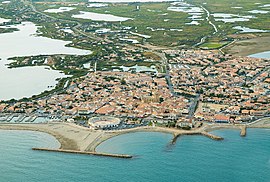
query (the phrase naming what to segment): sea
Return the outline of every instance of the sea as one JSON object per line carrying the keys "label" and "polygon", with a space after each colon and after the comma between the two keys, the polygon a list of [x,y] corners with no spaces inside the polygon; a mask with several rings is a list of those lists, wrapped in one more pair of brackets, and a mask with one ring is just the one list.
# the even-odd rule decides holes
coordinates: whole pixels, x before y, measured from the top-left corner
{"label": "sea", "polygon": [[270,129],[247,129],[247,137],[240,137],[239,130],[218,130],[211,133],[224,137],[224,141],[215,141],[203,136],[181,136],[173,146],[171,143],[172,135],[163,133],[151,132],[138,132],[121,135],[110,139],[98,146],[97,151],[112,153],[129,154],[135,157],[131,159],[123,159],[92,156],[77,154],[70,154],[36,151],[31,150],[32,147],[43,147],[58,148],[60,145],[56,139],[45,133],[26,131],[14,131],[0,130],[0,181],[7,182],[30,182],[34,181],[45,182],[82,182],[86,181],[93,182],[102,182],[106,181],[110,182],[138,182],[149,181],[158,182],[166,181],[170,182],[174,181],[181,182],[206,182],[210,181],[217,182],[270,182]]}

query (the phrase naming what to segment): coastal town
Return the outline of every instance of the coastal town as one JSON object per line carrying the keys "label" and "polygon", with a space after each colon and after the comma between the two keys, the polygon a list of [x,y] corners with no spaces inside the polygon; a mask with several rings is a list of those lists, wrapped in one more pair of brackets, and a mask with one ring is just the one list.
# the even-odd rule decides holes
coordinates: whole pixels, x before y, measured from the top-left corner
{"label": "coastal town", "polygon": [[[61,93],[54,94],[37,100],[22,102],[16,102],[11,104],[5,103],[0,104],[1,119],[6,121],[21,122],[24,120],[19,114],[29,117],[31,116],[49,118],[61,121],[74,122],[82,126],[90,127],[87,121],[93,117],[100,117],[104,116],[118,118],[121,120],[122,125],[114,125],[116,129],[123,129],[137,126],[156,125],[189,129],[200,126],[203,122],[210,123],[247,123],[263,117],[269,116],[270,112],[270,76],[269,74],[270,64],[269,60],[244,57],[234,57],[230,55],[223,55],[215,51],[201,50],[188,50],[184,51],[168,50],[162,51],[168,58],[168,73],[155,73],[151,71],[135,72],[131,70],[127,71],[96,71],[92,69],[84,76],[72,80]],[[105,124],[103,129],[110,129],[115,128]],[[10,117],[10,113],[14,115],[14,118]]]}
{"label": "coastal town", "polygon": [[270,176],[270,21],[270,0],[27,0],[0,0],[0,165],[1,181],[21,181],[98,182],[109,181],[122,182],[137,181],[146,182],[173,181],[190,182],[194,181],[255,182],[269,182]]}
{"label": "coastal town", "polygon": [[[218,31],[218,21],[213,22],[208,19],[212,16],[205,7],[192,5],[185,2],[166,3],[132,4],[126,3],[113,5],[84,2],[76,4],[68,2],[39,2],[18,1],[1,4],[0,8],[7,19],[3,18],[0,23],[1,30],[5,32],[20,32],[22,28],[31,27],[36,29],[35,35],[69,42],[64,47],[88,50],[87,54],[78,55],[74,54],[43,54],[7,57],[6,66],[10,69],[45,66],[49,69],[61,71],[67,77],[57,78],[58,84],[54,86],[48,85],[48,90],[38,94],[18,99],[3,99],[0,103],[0,122],[5,123],[35,123],[62,122],[71,123],[88,128],[99,130],[119,130],[150,126],[173,128],[185,130],[198,129],[204,125],[214,123],[245,124],[270,116],[270,60],[266,59],[232,55],[222,48],[228,47],[236,41],[247,38],[236,31],[233,35],[227,35],[225,39]],[[145,27],[145,31],[137,24],[129,24],[135,19],[99,13],[104,9],[109,8],[113,13],[116,8],[128,8],[137,19],[137,14],[157,17],[162,19],[162,25],[168,28],[161,28],[150,26]],[[185,22],[182,29],[174,28],[174,23],[169,23],[174,19],[181,20],[184,13],[191,15],[192,23]],[[206,36],[196,29],[200,36],[190,32],[190,27],[199,25],[197,21],[206,21],[208,25],[206,29],[204,25],[198,26],[208,32],[211,27],[211,33]],[[83,18],[90,13],[83,11],[86,7],[92,9],[95,16],[100,16],[99,19]],[[268,34],[264,32],[253,35],[260,37]],[[182,39],[182,33],[187,36],[187,40]],[[198,20],[197,14],[206,20]],[[217,39],[217,42],[211,43],[211,39]],[[206,47],[215,43],[216,47]],[[181,39],[175,42],[174,36]],[[9,16],[15,13],[21,16]],[[195,10],[197,15],[189,12]],[[59,8],[47,9],[52,6]],[[102,19],[103,15],[109,19]],[[178,13],[177,17],[174,11]]]}

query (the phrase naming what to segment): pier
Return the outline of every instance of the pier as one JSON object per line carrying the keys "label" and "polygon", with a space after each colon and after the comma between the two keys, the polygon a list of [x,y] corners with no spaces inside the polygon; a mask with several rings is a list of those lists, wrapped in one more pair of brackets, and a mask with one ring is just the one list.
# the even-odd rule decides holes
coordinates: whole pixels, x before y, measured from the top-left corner
{"label": "pier", "polygon": [[179,136],[180,135],[174,134],[173,137],[172,141],[171,139],[171,144],[175,145],[174,144],[176,143],[177,139]]}
{"label": "pier", "polygon": [[68,153],[76,154],[93,155],[107,157],[120,158],[129,159],[133,157],[131,155],[121,154],[112,154],[104,153],[94,152],[78,151],[72,150],[56,149],[40,148],[32,148],[32,150],[41,151],[55,152]]}

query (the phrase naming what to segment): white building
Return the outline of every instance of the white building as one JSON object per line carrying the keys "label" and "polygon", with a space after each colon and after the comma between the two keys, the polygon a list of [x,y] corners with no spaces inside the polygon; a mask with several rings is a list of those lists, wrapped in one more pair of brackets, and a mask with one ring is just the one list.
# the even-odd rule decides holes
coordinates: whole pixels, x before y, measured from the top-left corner
{"label": "white building", "polygon": [[121,122],[122,121],[118,118],[106,116],[102,116],[100,117],[94,117],[89,119],[88,122],[89,126],[90,126],[97,129],[114,128],[118,127]]}

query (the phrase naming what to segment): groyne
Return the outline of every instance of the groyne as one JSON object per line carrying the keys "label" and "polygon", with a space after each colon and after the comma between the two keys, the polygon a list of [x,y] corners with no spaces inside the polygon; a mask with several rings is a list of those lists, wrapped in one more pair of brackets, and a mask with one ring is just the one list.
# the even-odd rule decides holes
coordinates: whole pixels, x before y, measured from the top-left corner
{"label": "groyne", "polygon": [[216,135],[211,134],[207,132],[189,132],[185,133],[182,133],[174,134],[173,138],[171,142],[173,144],[175,144],[179,136],[186,135],[202,135],[212,139],[215,140],[220,141],[218,140],[222,140],[225,139],[221,137]]}
{"label": "groyne", "polygon": [[121,154],[114,154],[104,153],[94,152],[78,151],[72,150],[56,149],[40,148],[32,148],[32,150],[41,151],[55,152],[66,153],[78,154],[91,155],[107,157],[120,158],[129,159],[133,157],[131,155]]}
{"label": "groyne", "polygon": [[7,130],[28,130],[33,131],[44,132],[49,134],[53,136],[59,141],[61,145],[60,149],[55,150],[45,149],[34,149],[37,150],[43,150],[55,152],[59,152],[83,154],[103,156],[109,157],[126,158],[132,158],[132,156],[128,155],[99,153],[95,150],[98,145],[107,140],[113,137],[123,134],[134,132],[160,132],[172,134],[173,136],[171,143],[173,144],[176,143],[178,137],[185,135],[201,135],[217,141],[223,140],[223,138],[207,132],[210,132],[214,130],[223,129],[234,129],[241,130],[240,135],[245,137],[247,133],[247,128],[270,128],[270,122],[269,118],[250,124],[235,125],[229,124],[209,124],[202,127],[190,130],[183,130],[175,128],[156,127],[152,127],[148,126],[129,129],[112,131],[108,131],[94,130],[76,125],[71,123],[66,123],[52,122],[36,124],[22,123],[10,124],[12,123],[6,123],[0,124],[0,129]]}
{"label": "groyne", "polygon": [[201,135],[208,137],[214,140],[219,140],[217,141],[221,140],[225,139],[219,136],[215,135],[214,135],[210,133],[206,132],[201,132]]}
{"label": "groyne", "polygon": [[246,126],[242,126],[241,129],[240,135],[243,137],[245,137],[247,132],[247,127]]}

